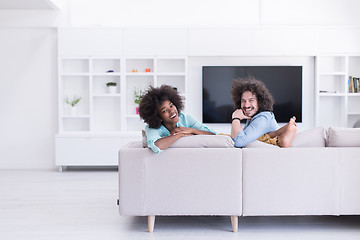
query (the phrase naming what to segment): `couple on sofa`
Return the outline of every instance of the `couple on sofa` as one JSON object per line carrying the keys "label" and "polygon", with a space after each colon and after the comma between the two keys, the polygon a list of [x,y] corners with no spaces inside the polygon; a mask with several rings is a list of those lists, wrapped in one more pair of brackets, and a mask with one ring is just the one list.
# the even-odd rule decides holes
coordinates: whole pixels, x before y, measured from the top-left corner
{"label": "couple on sofa", "polygon": [[[272,112],[274,101],[271,94],[264,84],[264,83],[252,77],[234,80],[231,93],[234,102],[235,110],[232,115],[232,119],[231,136],[234,141],[234,147],[242,147],[253,141],[257,140],[282,147],[289,147],[297,131],[295,117],[292,117],[287,124],[280,128],[279,127]],[[181,112],[184,106],[181,95],[169,85],[163,85],[158,88],[150,87],[142,98],[140,104],[139,109],[140,117],[148,124],[145,129],[148,147],[156,153],[159,153],[167,148],[180,138],[192,135],[212,135],[217,134],[191,116]],[[241,125],[240,120],[247,120],[244,129]]]}

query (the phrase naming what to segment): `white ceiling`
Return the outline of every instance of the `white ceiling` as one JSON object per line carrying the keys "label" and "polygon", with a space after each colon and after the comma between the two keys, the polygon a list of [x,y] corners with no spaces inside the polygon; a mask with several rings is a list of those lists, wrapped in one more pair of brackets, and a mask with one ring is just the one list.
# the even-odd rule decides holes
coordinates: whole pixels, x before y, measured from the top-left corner
{"label": "white ceiling", "polygon": [[0,10],[53,10],[57,9],[56,5],[50,0],[0,0]]}

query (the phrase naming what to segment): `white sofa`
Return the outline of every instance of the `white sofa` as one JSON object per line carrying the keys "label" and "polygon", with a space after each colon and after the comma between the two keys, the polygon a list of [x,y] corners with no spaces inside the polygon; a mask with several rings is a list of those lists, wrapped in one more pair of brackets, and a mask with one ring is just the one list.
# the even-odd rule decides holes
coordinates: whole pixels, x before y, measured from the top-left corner
{"label": "white sofa", "polygon": [[153,232],[155,216],[170,215],[220,215],[231,216],[232,230],[237,233],[238,223],[238,216],[310,215],[355,215],[360,214],[360,129],[352,129],[330,128],[327,141],[325,141],[323,128],[315,128],[308,131],[297,134],[291,148],[286,149],[258,142],[251,143],[245,148],[234,148],[231,138],[224,136],[194,136],[180,139],[170,148],[160,154],[156,154],[144,147],[141,142],[134,142],[119,150],[119,210],[121,215],[128,216],[148,216],[148,223],[149,231]]}

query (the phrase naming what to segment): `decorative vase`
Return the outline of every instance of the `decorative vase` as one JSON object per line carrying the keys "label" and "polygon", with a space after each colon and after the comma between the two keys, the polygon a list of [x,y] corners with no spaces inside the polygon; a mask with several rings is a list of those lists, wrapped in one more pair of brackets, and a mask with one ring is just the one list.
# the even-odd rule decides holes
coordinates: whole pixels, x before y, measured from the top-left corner
{"label": "decorative vase", "polygon": [[107,89],[108,93],[111,94],[115,94],[117,89],[117,87],[115,86],[108,86]]}
{"label": "decorative vase", "polygon": [[76,106],[70,106],[70,115],[77,115],[77,110]]}

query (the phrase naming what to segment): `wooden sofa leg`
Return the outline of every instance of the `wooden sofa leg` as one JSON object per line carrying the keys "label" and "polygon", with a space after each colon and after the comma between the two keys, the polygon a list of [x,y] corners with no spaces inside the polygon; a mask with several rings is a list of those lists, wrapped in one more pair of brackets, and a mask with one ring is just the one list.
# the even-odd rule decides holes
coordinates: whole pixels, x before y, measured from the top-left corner
{"label": "wooden sofa leg", "polygon": [[238,232],[238,216],[231,216],[231,220],[233,232]]}
{"label": "wooden sofa leg", "polygon": [[148,230],[149,232],[153,232],[154,228],[155,220],[155,216],[151,215],[153,216],[148,216]]}

